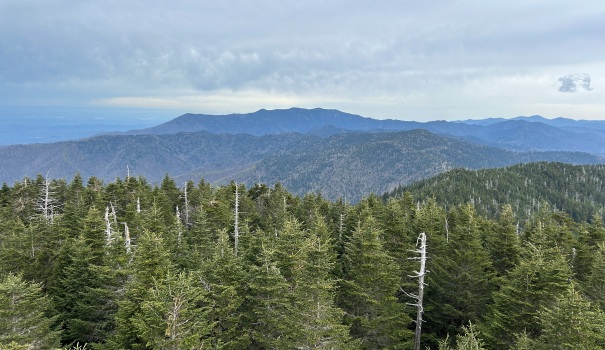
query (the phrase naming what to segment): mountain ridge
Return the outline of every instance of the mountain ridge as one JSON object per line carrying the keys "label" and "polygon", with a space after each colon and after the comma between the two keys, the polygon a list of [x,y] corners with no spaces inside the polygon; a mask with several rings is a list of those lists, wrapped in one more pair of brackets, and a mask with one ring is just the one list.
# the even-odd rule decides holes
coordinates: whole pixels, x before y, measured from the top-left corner
{"label": "mountain ridge", "polygon": [[326,138],[308,134],[291,133],[257,136],[246,134],[213,134],[206,131],[158,135],[105,135],[82,140],[43,144],[8,146],[0,148],[0,182],[17,182],[25,176],[34,177],[38,174],[48,174],[55,178],[69,178],[79,172],[84,178],[93,176],[109,182],[118,177],[125,177],[129,168],[131,176],[143,176],[152,182],[159,182],[167,174],[179,180],[197,180],[203,178],[210,183],[223,184],[233,180],[250,184],[261,182],[271,184],[279,182],[295,193],[320,192],[330,198],[347,197],[354,202],[371,193],[383,193],[398,186],[435,175],[453,168],[489,168],[539,160],[560,161],[577,164],[605,164],[605,157],[577,152],[518,152],[472,143],[456,138],[437,135],[425,130],[374,133],[362,132],[339,133]]}
{"label": "mountain ridge", "polygon": [[[271,110],[262,109],[252,113],[220,115],[197,114],[187,113],[165,123],[149,128],[118,133],[122,135],[155,134],[167,134],[185,131],[205,131],[218,134],[225,133],[233,134],[246,133],[257,136],[286,132],[309,133],[327,137],[337,133],[362,131],[367,132],[406,131],[416,129],[424,129],[436,134],[459,137],[475,143],[518,151],[577,151],[605,155],[605,121],[577,121],[563,118],[549,119],[540,116],[518,117],[511,119],[494,118],[476,121],[462,121],[450,122],[441,120],[426,122],[407,121],[390,119],[379,120],[339,111],[334,109],[313,109],[291,108]],[[516,128],[516,132],[510,132]]]}

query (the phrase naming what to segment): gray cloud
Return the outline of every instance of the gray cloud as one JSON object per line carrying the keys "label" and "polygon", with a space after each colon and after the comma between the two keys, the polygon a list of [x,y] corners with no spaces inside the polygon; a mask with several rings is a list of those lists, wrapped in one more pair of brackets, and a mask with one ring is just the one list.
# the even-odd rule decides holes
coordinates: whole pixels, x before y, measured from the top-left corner
{"label": "gray cloud", "polygon": [[583,73],[579,73],[577,74],[567,75],[559,78],[558,81],[561,85],[558,90],[564,93],[574,93],[580,90],[591,91],[592,89],[590,85],[591,83],[591,78],[589,74]]}
{"label": "gray cloud", "polygon": [[[207,95],[253,91],[299,95],[321,95],[328,99],[357,101],[362,96],[380,96],[391,101],[421,101],[415,96],[427,96],[426,106],[437,106],[444,95],[463,102],[456,92],[481,90],[466,88],[469,82],[514,81],[520,76],[539,75],[553,67],[585,71],[584,65],[596,63],[605,53],[600,34],[605,32],[605,1],[589,1],[570,4],[540,0],[528,2],[452,0],[438,0],[428,3],[408,0],[350,1],[346,0],[290,2],[275,0],[236,0],[225,2],[210,0],[128,0],[72,1],[0,0],[0,34],[0,65],[0,103],[9,104],[18,101],[48,100],[52,104],[64,101],[87,101],[116,97],[161,97],[198,94]],[[581,81],[560,81],[562,86],[584,89]],[[465,102],[480,108],[477,99]],[[550,75],[547,85],[557,78]],[[599,75],[591,70],[596,82]]]}

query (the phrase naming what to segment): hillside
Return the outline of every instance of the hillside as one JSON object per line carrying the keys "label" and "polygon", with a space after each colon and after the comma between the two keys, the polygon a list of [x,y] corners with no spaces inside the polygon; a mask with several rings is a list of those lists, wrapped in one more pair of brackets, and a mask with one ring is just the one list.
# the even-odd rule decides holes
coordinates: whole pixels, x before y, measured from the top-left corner
{"label": "hillside", "polygon": [[70,142],[13,146],[0,148],[1,169],[0,181],[14,182],[26,175],[32,177],[40,173],[52,176],[69,178],[78,171],[84,177],[95,176],[107,181],[126,176],[127,166],[132,175],[141,175],[156,183],[166,174],[185,180],[202,178],[215,183],[225,183],[233,179],[251,184],[259,181],[272,184],[278,180],[295,193],[320,192],[331,198],[346,197],[352,201],[370,193],[382,192],[459,167],[476,169],[505,166],[521,162],[544,160],[583,164],[603,163],[603,158],[581,153],[550,152],[519,153],[469,143],[461,140],[439,136],[423,130],[405,132],[381,133],[354,133],[338,134],[328,138],[297,134],[255,136],[243,134],[237,135],[215,135],[204,132],[161,135],[105,136]]}
{"label": "hillside", "polygon": [[20,180],[25,176],[34,176],[47,173],[54,178],[70,178],[78,171],[84,178],[95,176],[107,181],[126,176],[128,167],[132,175],[142,175],[154,182],[160,180],[166,174],[187,179],[203,177],[208,181],[216,181],[224,177],[229,178],[234,173],[251,166],[269,154],[273,155],[288,151],[294,151],[318,141],[320,138],[295,134],[270,135],[259,137],[248,135],[219,135],[200,132],[164,135],[102,136],[77,141],[0,147],[0,182],[12,182]]}
{"label": "hillside", "polygon": [[423,130],[414,130],[406,132],[380,133],[349,133],[332,136],[324,142],[315,144],[312,148],[265,158],[248,171],[236,177],[243,181],[249,182],[259,178],[268,183],[280,182],[296,194],[319,191],[329,198],[345,197],[354,201],[370,193],[381,193],[392,190],[398,186],[407,184],[436,175],[454,168],[478,169],[507,166],[521,162],[548,161],[558,161],[579,164],[603,163],[603,158],[581,153],[549,152],[516,152],[474,144],[453,138],[439,136]]}
{"label": "hillside", "polygon": [[153,182],[159,182],[166,173],[182,181],[203,178],[211,183],[224,184],[234,179],[249,184],[260,182],[271,184],[279,181],[294,193],[320,192],[329,198],[345,197],[354,202],[371,193],[382,193],[418,180],[430,177],[454,168],[480,169],[506,166],[521,162],[544,161],[557,161],[576,164],[593,164],[605,162],[603,157],[583,153],[563,152],[515,152],[471,143],[455,138],[439,136],[424,130],[398,132],[366,133],[341,133],[325,138],[308,134],[287,133],[260,136],[223,134],[219,135],[204,132],[157,135],[108,135],[76,141],[0,147],[0,181],[9,183],[21,180],[25,176],[34,177],[38,174],[48,174],[54,178],[71,178],[77,171],[85,178],[93,176],[109,181],[119,177],[124,178],[129,170],[133,176],[141,175]]}
{"label": "hillside", "polygon": [[425,198],[434,197],[440,204],[450,207],[469,202],[475,204],[477,210],[484,214],[495,215],[503,204],[511,204],[519,219],[527,218],[547,202],[553,209],[562,210],[570,214],[574,219],[587,221],[596,213],[603,213],[605,201],[605,165],[572,165],[561,163],[540,163],[520,164],[504,168],[495,169],[473,170],[457,169],[399,188],[384,197],[401,197],[405,192],[409,192],[416,198]]}

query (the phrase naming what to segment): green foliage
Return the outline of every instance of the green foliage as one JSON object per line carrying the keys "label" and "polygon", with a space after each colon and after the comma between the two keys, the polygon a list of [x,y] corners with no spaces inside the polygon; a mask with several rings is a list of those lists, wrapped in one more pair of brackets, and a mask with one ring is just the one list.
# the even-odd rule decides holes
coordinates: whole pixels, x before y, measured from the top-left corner
{"label": "green foliage", "polygon": [[352,337],[360,340],[363,349],[394,349],[409,346],[413,337],[407,327],[411,323],[411,319],[405,312],[405,307],[398,302],[397,296],[400,286],[400,271],[394,261],[387,253],[382,244],[381,238],[382,234],[378,227],[376,220],[370,216],[364,222],[360,222],[349,242],[346,242],[343,260],[343,280],[341,281],[339,303],[345,312],[345,324],[350,325]]}
{"label": "green foliage", "polygon": [[121,349],[140,349],[145,348],[146,341],[131,324],[140,316],[142,304],[148,297],[157,280],[161,280],[166,277],[170,269],[170,257],[162,239],[158,234],[146,231],[138,239],[132,262],[130,269],[131,273],[123,296],[118,302],[118,309],[115,317],[116,325],[116,331],[109,340],[111,347]]}
{"label": "green foliage", "polygon": [[23,280],[21,276],[10,273],[0,280],[0,348],[26,349],[50,349],[57,348],[59,344],[59,332],[52,327],[54,319],[48,316],[51,312],[49,300],[43,293],[39,285],[34,283],[29,283]]}
{"label": "green foliage", "polygon": [[[465,324],[479,321],[485,314],[492,297],[492,293],[496,288],[494,279],[495,275],[488,252],[482,247],[479,228],[480,222],[472,206],[467,205],[456,208],[449,216],[449,234],[439,251],[430,256],[430,260],[427,265],[430,272],[427,276],[426,319],[425,329],[442,337],[447,335],[454,336],[460,332]],[[434,244],[438,244],[438,240],[433,240]]]}
{"label": "green foliage", "polygon": [[586,295],[591,302],[597,305],[601,310],[605,310],[605,243],[600,243],[595,253],[594,260],[589,273],[586,279],[583,289]]}
{"label": "green foliage", "polygon": [[511,205],[504,205],[501,209],[498,218],[497,223],[484,234],[488,237],[485,238],[487,247],[492,259],[494,268],[499,276],[504,276],[519,263],[521,252],[521,243],[517,232],[518,228],[515,219]]}
{"label": "green foliage", "polygon": [[[43,176],[0,189],[0,273],[23,293],[31,296],[27,315],[43,325],[52,347],[102,349],[196,348],[231,349],[309,348],[340,349],[410,348],[412,339],[412,298],[403,293],[417,290],[417,263],[411,259],[419,231],[427,233],[428,253],[422,346],[449,348],[530,349],[555,348],[566,343],[558,335],[601,346],[599,335],[605,291],[605,224],[598,213],[587,223],[545,201],[536,201],[527,212],[515,203],[498,205],[493,213],[485,210],[485,200],[445,207],[436,195],[415,198],[411,193],[385,201],[373,194],[352,205],[342,199],[332,203],[320,194],[293,195],[278,183],[273,188],[260,184],[249,187],[239,184],[239,246],[235,255],[234,223],[235,183],[214,188],[207,181],[187,182],[181,189],[168,176],[157,186],[150,185],[143,177],[130,177],[105,184],[96,177],[85,181],[76,176],[73,181],[51,180],[58,204],[52,222],[43,219],[35,206]],[[523,171],[540,170],[546,182],[571,185],[576,181],[598,184],[596,167],[579,168],[554,164],[520,166]],[[1,348],[24,348],[34,344],[32,339],[2,337]],[[8,304],[0,306],[0,323],[25,312]],[[560,183],[552,170],[565,170],[566,180]],[[481,172],[469,172],[471,178],[480,178]],[[576,202],[587,202],[579,194]],[[126,247],[128,226],[130,246]]]}
{"label": "green foliage", "polygon": [[479,337],[474,325],[470,322],[468,326],[462,326],[463,334],[456,336],[456,342],[455,347],[449,346],[448,342],[448,338],[439,342],[438,350],[484,350],[485,348],[483,343]]}
{"label": "green foliage", "polygon": [[482,327],[485,339],[492,349],[505,349],[511,346],[515,340],[514,335],[526,331],[531,337],[541,334],[542,329],[539,316],[543,309],[552,305],[567,288],[571,275],[571,270],[563,255],[558,252],[544,248],[532,246],[531,251],[505,278],[499,290],[494,293],[494,303],[488,312]]}
{"label": "green foliage", "polygon": [[576,289],[572,284],[566,293],[557,299],[554,305],[545,306],[540,312],[539,319],[543,330],[538,340],[541,349],[546,349],[558,350],[587,349],[601,349],[605,347],[605,314],[597,307],[593,307]]}
{"label": "green foliage", "polygon": [[473,203],[479,214],[495,217],[501,205],[510,204],[518,220],[525,220],[540,209],[545,201],[558,210],[564,211],[576,221],[587,221],[597,212],[603,214],[605,172],[603,165],[573,165],[561,163],[540,163],[519,164],[504,168],[477,170],[455,169],[434,177],[417,182],[405,187],[401,187],[386,196],[400,197],[408,191],[416,198],[425,198],[434,196],[441,205],[452,207],[469,202]]}
{"label": "green foliage", "polygon": [[150,290],[148,295],[142,303],[136,318],[132,320],[132,326],[144,343],[146,347],[156,349],[196,349],[208,346],[203,340],[210,332],[213,326],[208,320],[207,314],[209,313],[210,306],[205,294],[205,290],[197,283],[195,277],[181,272],[176,276],[169,273],[161,280],[156,281]]}
{"label": "green foliage", "polygon": [[210,306],[207,315],[208,321],[213,327],[204,341],[211,345],[211,347],[223,349],[245,349],[249,342],[248,335],[244,330],[243,320],[245,316],[242,310],[245,299],[244,294],[246,274],[244,270],[242,259],[235,256],[233,247],[230,243],[227,233],[223,230],[217,234],[217,238],[209,248],[210,256],[202,262],[197,274],[198,282],[206,289],[206,297]]}

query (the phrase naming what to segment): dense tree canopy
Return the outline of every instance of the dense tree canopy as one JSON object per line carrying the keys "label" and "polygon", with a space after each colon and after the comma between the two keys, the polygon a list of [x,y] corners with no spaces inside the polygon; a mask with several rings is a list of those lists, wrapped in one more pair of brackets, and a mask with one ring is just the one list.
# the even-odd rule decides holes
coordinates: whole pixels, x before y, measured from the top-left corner
{"label": "dense tree canopy", "polygon": [[[571,348],[560,336],[584,342],[588,346],[602,346],[605,302],[605,228],[599,211],[588,216],[565,212],[545,200],[530,213],[515,203],[502,203],[493,213],[474,201],[448,206],[433,197],[406,194],[386,199],[372,195],[353,205],[344,200],[329,201],[318,194],[294,196],[278,183],[272,187],[260,183],[248,189],[239,183],[214,188],[205,181],[180,183],[168,176],[157,186],[133,176],[106,184],[93,177],[86,181],[77,175],[73,180],[29,179],[0,188],[0,349],[71,347],[86,345],[87,349],[407,349],[414,343],[415,300],[408,294],[419,290],[414,275],[418,268],[413,251],[419,232],[427,233],[428,253],[422,346],[434,349],[486,349]],[[52,221],[47,207],[40,206],[40,193],[52,205]],[[597,178],[586,173],[587,182]]]}

